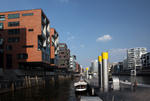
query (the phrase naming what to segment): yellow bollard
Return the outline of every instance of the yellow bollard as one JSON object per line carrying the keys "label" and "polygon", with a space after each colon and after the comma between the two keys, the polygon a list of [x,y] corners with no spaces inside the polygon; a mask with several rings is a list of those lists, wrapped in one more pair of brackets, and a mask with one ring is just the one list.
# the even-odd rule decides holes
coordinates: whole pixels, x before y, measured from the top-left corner
{"label": "yellow bollard", "polygon": [[102,55],[102,70],[103,74],[102,72],[103,76],[103,84],[104,92],[107,92],[108,90],[108,52],[103,52]]}

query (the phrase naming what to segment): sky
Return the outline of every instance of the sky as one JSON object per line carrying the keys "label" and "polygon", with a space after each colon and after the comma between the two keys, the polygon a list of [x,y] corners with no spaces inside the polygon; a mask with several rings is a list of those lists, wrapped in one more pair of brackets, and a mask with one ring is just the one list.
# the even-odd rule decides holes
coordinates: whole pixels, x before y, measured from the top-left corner
{"label": "sky", "polygon": [[68,47],[71,51],[71,54],[77,56],[77,61],[84,67],[90,66],[90,62],[100,56],[102,52],[109,52],[109,62],[116,62],[121,61],[126,58],[126,51],[128,48],[141,47],[146,47],[150,52],[150,0],[1,0],[0,12],[16,10],[20,10],[33,9],[42,8],[44,12],[51,22],[50,27],[55,28],[59,35],[59,41],[62,43],[67,43]]}

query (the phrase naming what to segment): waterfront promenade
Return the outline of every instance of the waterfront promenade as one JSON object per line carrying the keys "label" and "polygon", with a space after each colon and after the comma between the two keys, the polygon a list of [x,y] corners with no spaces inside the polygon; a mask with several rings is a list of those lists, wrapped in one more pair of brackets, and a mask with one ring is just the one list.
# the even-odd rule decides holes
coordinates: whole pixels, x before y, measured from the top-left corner
{"label": "waterfront promenade", "polygon": [[[130,76],[125,76],[127,77],[121,77],[123,78],[120,77],[120,90],[115,91],[111,89],[109,89],[109,92],[103,92],[99,90],[98,83],[98,79],[96,78],[85,80],[90,84],[88,85],[92,88],[94,88],[94,92],[96,96],[100,97],[100,98],[104,100],[102,101],[149,101],[150,97],[149,95],[150,91],[150,85],[148,84],[143,84],[142,82],[145,82],[144,79],[142,79],[144,81],[141,81],[141,80],[142,77],[137,77],[137,81],[139,81],[142,83],[138,83],[136,87],[131,86],[131,82],[129,81],[128,80]],[[126,78],[126,82],[125,79],[125,78]],[[143,77],[144,78],[146,77]]]}

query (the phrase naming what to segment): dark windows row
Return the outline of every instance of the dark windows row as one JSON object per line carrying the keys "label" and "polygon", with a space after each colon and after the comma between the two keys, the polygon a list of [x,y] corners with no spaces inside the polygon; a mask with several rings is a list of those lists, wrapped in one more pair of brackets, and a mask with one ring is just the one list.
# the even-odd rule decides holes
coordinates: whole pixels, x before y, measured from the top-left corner
{"label": "dark windows row", "polygon": [[21,47],[25,48],[33,48],[35,46],[31,45],[25,45]]}
{"label": "dark windows row", "polygon": [[10,19],[19,18],[20,16],[20,14],[18,13],[14,14],[8,14],[8,19]]}
{"label": "dark windows row", "polygon": [[33,13],[26,13],[22,14],[22,16],[33,16],[35,14]]}
{"label": "dark windows row", "polygon": [[[8,22],[8,25],[9,27],[18,26],[20,25],[20,22],[18,21],[14,22]],[[1,31],[4,27],[4,24],[2,23],[0,23],[0,29]]]}
{"label": "dark windows row", "polygon": [[11,51],[13,49],[11,45],[6,45],[6,49],[7,51]]}
{"label": "dark windows row", "polygon": [[28,54],[24,53],[19,53],[21,54],[17,54],[17,58],[20,59],[28,59]]}
{"label": "dark windows row", "polygon": [[12,43],[19,42],[20,38],[18,37],[9,37],[8,40],[9,43]]}
{"label": "dark windows row", "polygon": [[18,26],[20,25],[20,22],[18,21],[14,22],[8,22],[8,25],[9,27]]}
{"label": "dark windows row", "polygon": [[[13,49],[12,45],[6,45],[6,50],[9,51],[13,50]],[[25,45],[23,46],[21,47],[23,48],[33,48],[33,45]]]}
{"label": "dark windows row", "polygon": [[8,29],[8,34],[12,35],[19,34],[20,34],[20,29]]}
{"label": "dark windows row", "polygon": [[[18,13],[14,14],[8,14],[8,19],[11,19],[20,18],[20,14]],[[33,16],[35,14],[33,13],[26,13],[22,14],[22,16]],[[5,15],[0,15],[0,21],[4,21],[5,19]]]}

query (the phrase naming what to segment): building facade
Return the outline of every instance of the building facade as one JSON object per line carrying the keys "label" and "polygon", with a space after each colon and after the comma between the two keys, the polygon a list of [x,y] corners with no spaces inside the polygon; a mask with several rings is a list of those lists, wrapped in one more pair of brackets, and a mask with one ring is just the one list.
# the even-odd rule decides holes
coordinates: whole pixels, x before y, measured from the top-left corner
{"label": "building facade", "polygon": [[93,73],[98,73],[98,60],[95,60],[91,62],[90,72]]}
{"label": "building facade", "polygon": [[65,43],[59,43],[59,54],[58,67],[59,69],[63,69],[68,70],[68,69],[70,65],[69,66],[70,55],[70,51]]}
{"label": "building facade", "polygon": [[147,49],[142,47],[138,47],[140,48],[132,48],[127,50],[127,58],[128,68],[126,69],[130,70],[135,68],[136,66],[136,69],[142,69],[142,67],[141,56],[146,53],[147,53]]}
{"label": "building facade", "polygon": [[76,67],[75,71],[76,73],[80,73],[81,72],[81,68],[79,63],[77,61],[76,63]]}
{"label": "building facade", "polygon": [[48,66],[50,63],[50,38],[50,30],[49,32],[50,26],[50,22],[44,13],[41,9],[34,9],[32,10],[13,11],[5,12],[0,12],[0,61],[1,59],[0,67],[1,67],[5,69],[15,69],[28,67],[41,66]]}
{"label": "building facade", "polygon": [[150,69],[150,52],[147,53],[142,55],[141,59],[142,61],[142,65],[143,69]]}
{"label": "building facade", "polygon": [[70,69],[71,71],[75,71],[76,67],[76,57],[77,56],[74,55],[70,56]]}
{"label": "building facade", "polygon": [[58,53],[59,49],[58,45],[59,43],[59,36],[57,32],[54,28],[51,28],[50,31],[50,43],[51,45],[50,50],[50,54],[51,66],[54,67],[58,67]]}

